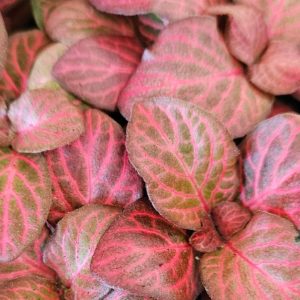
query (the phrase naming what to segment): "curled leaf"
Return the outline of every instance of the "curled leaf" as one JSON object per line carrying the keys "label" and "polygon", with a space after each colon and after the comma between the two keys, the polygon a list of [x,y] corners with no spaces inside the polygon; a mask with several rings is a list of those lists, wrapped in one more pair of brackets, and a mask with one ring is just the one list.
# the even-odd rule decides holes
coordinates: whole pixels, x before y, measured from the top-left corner
{"label": "curled leaf", "polygon": [[54,76],[63,87],[85,101],[99,108],[113,111],[115,110],[118,98],[121,91],[125,86],[129,78],[139,63],[142,52],[142,48],[137,40],[130,38],[114,36],[91,38],[80,41],[71,47],[59,60],[55,66],[53,72]]}
{"label": "curled leaf", "polygon": [[242,146],[242,153],[244,177],[244,183],[242,193],[240,197],[244,205],[253,211],[262,210],[288,217],[292,221],[300,228],[300,154],[299,150],[300,144],[300,116],[292,113],[286,113],[278,115],[259,124],[255,130],[247,136]]}
{"label": "curled leaf", "polygon": [[0,262],[8,262],[19,256],[40,234],[46,220],[51,204],[51,186],[45,162],[42,156],[38,155],[22,155],[13,151],[8,148],[0,148],[0,206],[1,215],[0,238]]}
{"label": "curled leaf", "polygon": [[181,230],[174,227],[155,212],[151,206],[143,200],[139,200],[126,208],[105,233],[99,242],[92,260],[91,268],[93,272],[110,285],[124,289],[134,294],[161,299],[170,300],[191,300],[195,299],[199,292],[198,279],[196,274],[192,248],[188,244],[186,235]]}
{"label": "curled leaf", "polygon": [[84,131],[83,117],[81,111],[70,102],[67,95],[62,90],[38,89],[37,90],[29,91],[25,93],[17,100],[10,105],[8,116],[11,122],[16,135],[12,142],[13,148],[20,152],[24,152],[35,153],[53,149],[67,144],[78,138]]}
{"label": "curled leaf", "polygon": [[245,229],[236,235],[221,249],[203,256],[200,260],[200,267],[201,277],[205,288],[210,297],[215,300],[240,299],[260,299],[297,300],[300,296],[299,277],[300,279],[300,245],[295,239],[298,235],[298,233],[290,222],[278,216],[260,212],[253,217]]}

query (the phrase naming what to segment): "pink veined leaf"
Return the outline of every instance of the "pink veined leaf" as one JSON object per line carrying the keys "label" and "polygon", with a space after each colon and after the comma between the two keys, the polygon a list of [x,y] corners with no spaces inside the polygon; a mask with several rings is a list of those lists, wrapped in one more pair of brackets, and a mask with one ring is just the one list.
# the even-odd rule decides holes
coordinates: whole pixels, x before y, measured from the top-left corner
{"label": "pink veined leaf", "polygon": [[29,276],[27,277],[23,277],[8,281],[0,285],[0,300],[22,300],[26,299],[35,300],[60,300],[59,296],[57,292],[55,282],[50,281],[44,278],[36,276]]}
{"label": "pink veined leaf", "polygon": [[184,232],[179,229],[174,227],[158,214],[154,210],[145,200],[140,200],[127,207],[124,211],[104,234],[97,247],[92,260],[91,270],[107,283],[112,286],[120,288],[137,295],[167,300],[194,300],[200,291],[193,254],[193,250],[187,241],[187,237]]}
{"label": "pink veined leaf", "polygon": [[63,146],[77,139],[85,131],[83,116],[79,108],[74,105],[70,102],[66,93],[60,90],[42,89],[36,89],[38,90],[28,91],[10,105],[8,116],[12,124],[13,130],[17,133],[12,142],[13,148],[19,152],[24,152],[35,153],[54,149],[58,147]]}
{"label": "pink veined leaf", "polygon": [[109,35],[133,37],[135,36],[133,24],[130,19],[120,16],[114,16],[98,12],[87,2],[80,1],[68,0],[57,6],[51,13],[46,22],[46,30],[52,40],[68,45],[71,45],[84,38],[101,35],[105,36]]}
{"label": "pink veined leaf", "polygon": [[35,30],[20,32],[16,33],[9,37],[8,52],[8,56],[6,61],[5,68],[0,79],[0,99],[8,102],[14,100],[20,96],[22,92],[24,92],[27,87],[27,80],[33,64],[38,53],[48,42],[47,38],[41,31]]}
{"label": "pink veined leaf", "polygon": [[226,27],[225,38],[230,52],[236,59],[248,65],[253,64],[259,57],[266,47],[268,42],[267,29],[262,12],[250,6],[242,5],[225,4],[223,5],[218,5],[207,8],[207,13],[218,15],[228,15],[228,19]]}
{"label": "pink veined leaf", "polygon": [[[211,252],[217,250],[217,248],[221,247],[223,244],[222,240],[219,234],[216,230],[212,221],[210,218],[211,217],[207,217],[202,219],[202,225],[201,229],[193,233],[189,240],[190,244],[192,245],[194,249],[200,252],[206,252],[204,253]],[[227,202],[230,203],[232,202]]]}
{"label": "pink veined leaf", "polygon": [[240,198],[243,204],[251,210],[254,211],[258,210],[267,211],[287,217],[300,229],[300,153],[299,149],[300,145],[300,115],[291,113],[287,113],[278,115],[259,124],[255,130],[247,136],[242,146],[242,153],[244,177],[244,182]]}
{"label": "pink veined leaf", "polygon": [[5,102],[0,100],[0,147],[5,147],[10,145],[13,138],[13,133],[10,126],[7,115],[7,107],[5,103]]}
{"label": "pink veined leaf", "polygon": [[0,80],[2,77],[2,72],[4,65],[7,53],[7,46],[8,40],[7,33],[5,27],[5,25],[0,11]]}
{"label": "pink veined leaf", "polygon": [[251,218],[251,214],[248,209],[235,202],[230,202],[226,201],[221,203],[212,210],[212,214],[213,220],[217,228],[219,233],[221,234],[224,239],[228,240],[235,234],[242,230],[247,224]]}
{"label": "pink veined leaf", "polygon": [[116,217],[118,216],[121,211],[119,208],[94,204],[90,204],[69,213],[57,224],[56,231],[54,235],[48,242],[44,250],[44,262],[50,267],[55,270],[63,284],[67,287],[71,289],[74,299],[99,299],[108,293],[110,288],[90,272],[90,266],[91,260],[97,245],[102,236]]}
{"label": "pink veined leaf", "polygon": [[47,229],[43,228],[41,236],[35,240],[33,244],[27,247],[23,253],[13,261],[4,263],[0,263],[0,284],[5,283],[5,281],[16,279],[21,277],[32,276],[38,276],[43,277],[51,281],[55,282],[55,273],[49,268],[44,264],[42,257],[42,250],[44,246],[45,242],[49,235]]}
{"label": "pink veined leaf", "polygon": [[105,114],[96,110],[89,109],[85,113],[85,123],[86,131],[80,138],[69,145],[45,153],[46,158],[52,182],[54,194],[54,206],[50,215],[50,220],[55,220],[61,217],[65,213],[88,203],[98,203],[123,207],[142,197],[142,184],[141,179],[129,162],[127,153],[125,147],[125,135],[123,129],[115,121]]}
{"label": "pink veined leaf", "polygon": [[145,182],[149,197],[156,210],[169,221],[182,228],[196,230],[201,229],[201,219],[210,213],[212,208],[222,201],[226,200],[230,201],[235,197],[239,183],[237,168],[237,157],[239,153],[229,134],[223,126],[211,115],[194,105],[178,100],[166,98],[161,98],[138,103],[134,108],[131,120],[128,125],[126,145],[130,160]]}
{"label": "pink veined leaf", "polygon": [[217,28],[216,17],[208,17],[192,18],[178,22],[169,26],[161,33],[149,52],[148,58],[141,63],[120,96],[118,105],[121,112],[128,120],[134,103],[154,97],[163,96],[178,98],[193,103],[210,112],[225,125],[233,137],[241,137],[250,131],[259,122],[267,117],[272,107],[273,97],[261,92],[249,83],[245,77],[241,65],[231,57]]}
{"label": "pink veined leaf", "polygon": [[141,296],[133,295],[128,292],[124,290],[112,290],[108,295],[103,298],[103,300],[156,300],[153,298]]}
{"label": "pink veined leaf", "polygon": [[88,103],[93,105],[98,108],[113,111],[116,107],[118,98],[121,91],[125,86],[129,78],[139,64],[143,49],[137,40],[131,38],[114,36],[85,38],[74,45],[62,56],[54,67],[53,72],[54,76],[63,87]]}
{"label": "pink veined leaf", "polygon": [[293,107],[287,103],[284,102],[284,100],[280,100],[276,99],[276,101],[275,101],[271,112],[269,116],[269,118],[270,118],[279,114],[290,112],[293,112]]}
{"label": "pink veined leaf", "polygon": [[286,40],[295,41],[300,41],[299,33],[300,19],[300,2],[297,0],[239,0],[234,0],[234,2],[247,5],[252,6],[261,11],[264,15],[265,22],[267,26],[268,30],[268,36],[270,40],[275,40],[279,41]]}
{"label": "pink veined leaf", "polygon": [[249,72],[250,81],[259,88],[264,91],[276,95],[291,94],[297,91],[297,90],[300,85],[300,53],[299,49],[300,45],[300,40],[298,43],[292,42],[281,41],[271,43],[260,61],[250,67]]}
{"label": "pink veined leaf", "polygon": [[271,299],[286,300],[296,300],[300,298],[300,288],[299,284],[300,272],[300,244],[297,240],[299,234],[292,224],[287,220],[278,216],[262,212],[259,212],[253,217],[245,229],[236,235],[229,241],[225,245],[223,249],[202,256],[200,260],[200,271],[202,280],[205,288],[210,297],[215,300],[242,299],[254,299],[267,300]]}
{"label": "pink veined leaf", "polygon": [[40,234],[48,215],[51,204],[51,185],[45,161],[41,155],[23,155],[7,148],[0,148],[0,204],[1,217],[0,236],[0,262],[8,262],[16,258],[23,252],[25,248],[32,244]]}
{"label": "pink veined leaf", "polygon": [[224,3],[226,0],[187,0],[183,1],[169,0],[117,0],[113,1],[109,0],[89,0],[96,8],[102,11],[114,14],[118,14],[130,16],[139,15],[143,15],[153,13],[166,20],[166,23],[170,22],[174,22],[183,19],[204,14],[207,7],[217,4]]}

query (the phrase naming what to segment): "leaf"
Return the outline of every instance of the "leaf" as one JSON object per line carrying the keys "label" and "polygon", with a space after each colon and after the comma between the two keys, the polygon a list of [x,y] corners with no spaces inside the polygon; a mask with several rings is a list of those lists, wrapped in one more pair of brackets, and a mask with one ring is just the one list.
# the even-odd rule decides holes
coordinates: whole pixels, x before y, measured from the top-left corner
{"label": "leaf", "polygon": [[59,296],[56,290],[55,283],[48,280],[40,277],[36,277],[32,276],[33,277],[25,277],[5,282],[0,288],[0,299],[3,300],[12,300],[10,299],[19,300],[29,299],[32,300],[59,300]]}
{"label": "leaf", "polygon": [[95,6],[98,10],[114,14],[118,14],[130,16],[138,15],[142,15],[152,13],[157,14],[158,16],[167,20],[166,22],[174,22],[183,19],[204,14],[207,7],[211,5],[223,3],[225,0],[188,0],[179,2],[174,0],[117,0],[113,1],[109,0],[89,0],[91,4]]}
{"label": "leaf", "polygon": [[234,2],[249,5],[254,7],[262,12],[263,12],[265,21],[268,29],[268,35],[269,39],[280,41],[285,40],[296,41],[294,40],[300,41],[299,37],[300,15],[300,2],[297,0],[271,0],[273,1],[265,0],[234,0]]}
{"label": "leaf", "polygon": [[126,291],[122,290],[114,290],[106,296],[105,296],[103,300],[154,300],[153,298],[140,296],[134,295],[131,294]]}
{"label": "leaf", "polygon": [[272,96],[260,92],[246,80],[242,68],[230,55],[217,29],[216,20],[213,16],[187,19],[168,26],[160,35],[150,51],[150,59],[144,60],[130,79],[128,84],[121,94],[118,105],[121,112],[126,118],[130,118],[131,111],[134,103],[161,96],[181,99],[193,103],[210,112],[225,125],[234,138],[241,137],[253,129],[256,124],[267,117],[272,107]]}
{"label": "leaf", "polygon": [[237,233],[245,227],[251,218],[251,213],[247,209],[236,202],[230,202],[226,201],[221,203],[214,208],[212,212],[212,216],[219,233],[228,241],[233,235]]}
{"label": "leaf", "polygon": [[0,100],[0,147],[6,147],[10,145],[13,138],[13,133],[10,127],[10,125],[7,116],[7,107],[5,103],[5,102]]}
{"label": "leaf", "polygon": [[20,96],[22,92],[26,91],[27,84],[27,80],[33,64],[38,53],[48,42],[47,38],[41,31],[35,30],[20,32],[16,33],[9,37],[8,51],[8,55],[4,70],[1,78],[0,79],[0,100],[3,100],[7,102],[14,100]]}
{"label": "leaf", "polygon": [[291,113],[284,113],[260,123],[252,133],[248,135],[243,144],[242,149],[242,153],[244,177],[244,184],[240,198],[245,206],[253,211],[262,210],[288,217],[300,229],[300,154],[299,150],[300,144],[300,115]]}
{"label": "leaf", "polygon": [[209,217],[207,217],[202,219],[202,225],[201,229],[196,232],[194,232],[191,236],[189,240],[190,244],[192,245],[194,249],[200,252],[211,252],[217,250],[217,248],[221,247],[223,243],[221,239],[221,238],[216,230],[212,221]]}
{"label": "leaf", "polygon": [[55,43],[50,45],[41,51],[37,57],[31,71],[28,81],[28,89],[31,90],[42,88],[56,88],[54,89],[60,88],[60,86],[53,76],[52,73],[52,69],[54,65],[58,60],[66,51],[68,48],[64,45],[59,43]]}
{"label": "leaf", "polygon": [[1,215],[0,238],[0,262],[8,262],[19,256],[40,234],[47,217],[51,204],[51,186],[45,162],[42,156],[38,155],[23,155],[13,151],[8,148],[0,148],[0,209]]}
{"label": "leaf", "polygon": [[0,11],[0,80],[2,76],[2,69],[3,69],[7,53],[7,46],[8,40],[7,33],[6,31],[4,22]]}
{"label": "leaf", "polygon": [[100,111],[90,109],[85,112],[85,123],[86,131],[80,138],[69,145],[45,153],[48,166],[53,186],[54,196],[54,206],[51,214],[50,219],[55,219],[60,218],[65,213],[88,203],[98,203],[123,207],[142,197],[142,183],[140,178],[129,162],[125,146],[125,136],[123,131],[119,124],[118,124],[108,116]]}
{"label": "leaf", "polygon": [[203,283],[207,292],[211,298],[215,300],[240,299],[273,299],[284,300],[288,299],[293,300],[299,299],[300,295],[299,279],[300,277],[300,244],[294,240],[298,233],[290,222],[278,216],[260,212],[253,217],[245,229],[235,236],[227,243],[223,249],[204,255],[200,260],[200,270]]}
{"label": "leaf", "polygon": [[96,247],[102,236],[116,217],[122,211],[114,207],[95,204],[89,204],[68,214],[57,224],[56,231],[52,239],[47,244],[44,250],[44,262],[50,267],[55,270],[63,284],[72,290],[74,299],[98,299],[104,296],[111,289],[90,272],[90,263]]}
{"label": "leaf", "polygon": [[282,42],[275,42],[271,43],[260,61],[250,67],[249,72],[250,81],[259,88],[264,91],[276,95],[281,95],[294,93],[300,85],[300,53],[299,51],[300,43],[280,41]]}
{"label": "leaf", "polygon": [[35,240],[33,244],[27,247],[23,253],[13,261],[0,264],[0,284],[4,284],[6,281],[29,276],[36,276],[43,277],[51,281],[55,281],[55,273],[49,268],[44,264],[42,257],[42,250],[44,246],[45,242],[49,235],[47,229],[43,228],[41,236]]}
{"label": "leaf", "polygon": [[46,30],[52,40],[68,45],[71,45],[84,38],[101,35],[108,36],[114,35],[121,36],[134,37],[135,35],[132,22],[127,18],[118,16],[114,16],[98,12],[89,4],[84,1],[80,1],[68,0],[70,1],[65,1],[54,9],[49,16],[46,22]]}
{"label": "leaf", "polygon": [[235,58],[244,63],[250,65],[256,61],[266,47],[268,42],[267,29],[262,12],[250,6],[240,5],[225,4],[223,5],[218,5],[210,7],[206,10],[211,14],[220,15],[228,15],[228,19],[226,27],[225,39],[227,43],[230,52]]}
{"label": "leaf", "polygon": [[179,229],[175,228],[154,211],[152,207],[145,201],[139,200],[126,208],[105,233],[101,239],[97,247],[91,263],[91,270],[102,279],[110,285],[118,288],[125,289],[129,292],[143,296],[167,300],[192,300],[196,298],[199,292],[198,279],[196,273],[192,249],[187,241],[187,236]]}
{"label": "leaf", "polygon": [[64,88],[88,103],[93,105],[101,109],[111,110],[115,110],[118,98],[121,91],[125,86],[129,78],[139,63],[142,52],[142,49],[137,40],[131,38],[110,36],[108,37],[88,38],[81,41],[76,44],[67,51],[57,63],[54,67],[53,72],[54,76]]}
{"label": "leaf", "polygon": [[127,136],[126,145],[130,160],[144,180],[146,184],[148,195],[156,210],[169,221],[182,228],[197,230],[201,228],[201,221],[211,210],[218,203],[224,200],[232,201],[236,194],[239,183],[237,172],[237,161],[238,151],[226,129],[209,114],[196,106],[179,100],[164,98],[137,103],[127,128]]}
{"label": "leaf", "polygon": [[70,102],[66,93],[59,90],[41,89],[30,91],[25,93],[17,100],[11,104],[8,112],[8,116],[17,135],[12,142],[12,146],[16,151],[34,153],[53,149],[70,143],[78,138],[84,131],[83,117],[81,111]]}

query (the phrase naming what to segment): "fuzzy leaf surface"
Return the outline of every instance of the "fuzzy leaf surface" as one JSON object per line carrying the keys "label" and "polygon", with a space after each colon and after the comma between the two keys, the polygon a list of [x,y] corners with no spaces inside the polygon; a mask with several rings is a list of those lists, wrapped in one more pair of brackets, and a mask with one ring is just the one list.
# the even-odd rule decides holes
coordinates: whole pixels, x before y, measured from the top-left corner
{"label": "fuzzy leaf surface", "polygon": [[245,229],[233,237],[230,241],[226,243],[223,249],[204,255],[200,260],[200,270],[203,283],[206,290],[210,297],[215,300],[250,299],[256,299],[267,300],[271,299],[286,300],[286,299],[295,300],[299,299],[300,295],[300,286],[299,282],[300,274],[300,243],[296,241],[299,234],[294,227],[292,223],[285,219],[278,216],[262,212],[260,212],[253,217]]}
{"label": "fuzzy leaf surface", "polygon": [[250,131],[259,122],[267,117],[271,110],[273,97],[259,91],[247,81],[240,64],[231,57],[222,38],[217,29],[216,18],[207,16],[198,18],[191,18],[170,25],[161,33],[150,51],[150,58],[141,63],[120,96],[118,107],[122,114],[129,120],[134,103],[154,97],[163,96],[178,98],[193,103],[210,112],[225,125],[233,137],[241,137]]}
{"label": "fuzzy leaf surface", "polygon": [[12,143],[13,148],[20,152],[24,152],[35,153],[54,149],[58,147],[63,146],[77,139],[85,131],[83,116],[79,108],[72,104],[69,100],[68,96],[63,91],[47,89],[37,89],[25,93],[17,100],[10,105],[8,116],[11,122],[16,135]]}
{"label": "fuzzy leaf surface", "polygon": [[169,221],[182,228],[197,230],[201,228],[201,219],[208,214],[217,203],[226,200],[231,201],[236,194],[239,183],[237,169],[237,161],[238,151],[226,129],[211,115],[194,105],[178,100],[166,98],[160,98],[139,103],[135,105],[131,120],[128,125],[126,145],[130,160],[145,181],[149,197],[157,211]]}
{"label": "fuzzy leaf surface", "polygon": [[168,300],[191,300],[195,299],[199,291],[199,283],[195,268],[193,253],[191,246],[187,243],[187,237],[184,232],[179,229],[174,227],[158,214],[155,211],[149,204],[143,200],[139,200],[126,208],[105,233],[99,242],[92,260],[91,270],[107,283],[138,295]]}
{"label": "fuzzy leaf surface", "polygon": [[128,160],[128,156],[125,147],[125,137],[123,129],[115,121],[105,114],[96,110],[89,109],[85,113],[85,123],[86,131],[80,138],[71,144],[45,153],[54,191],[54,206],[51,213],[50,219],[59,219],[65,213],[88,203],[98,203],[123,207],[132,202],[142,197],[142,183],[140,178]]}
{"label": "fuzzy leaf surface", "polygon": [[115,110],[120,93],[127,83],[129,78],[135,70],[140,61],[143,49],[137,40],[131,38],[115,36],[101,36],[96,38],[94,37],[82,40],[71,47],[58,61],[53,70],[54,76],[63,87],[88,103],[93,105],[98,108],[112,111]]}
{"label": "fuzzy leaf surface", "polygon": [[299,150],[300,144],[300,115],[291,113],[284,113],[276,116],[260,123],[252,133],[248,135],[243,144],[242,151],[244,182],[242,192],[240,197],[243,204],[251,210],[254,211],[258,210],[267,211],[287,217],[294,222],[297,227],[300,228],[300,154]]}
{"label": "fuzzy leaf surface", "polygon": [[51,204],[51,185],[45,162],[41,155],[23,155],[7,148],[0,148],[0,208],[1,214],[0,237],[0,262],[8,262],[14,259],[22,253],[40,234],[47,217]]}

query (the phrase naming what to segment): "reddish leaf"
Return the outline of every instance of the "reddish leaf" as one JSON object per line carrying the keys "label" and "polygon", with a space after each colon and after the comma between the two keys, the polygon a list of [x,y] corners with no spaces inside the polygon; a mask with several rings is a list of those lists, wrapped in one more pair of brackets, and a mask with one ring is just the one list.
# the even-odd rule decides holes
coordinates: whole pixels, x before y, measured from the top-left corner
{"label": "reddish leaf", "polygon": [[249,65],[253,64],[255,61],[261,54],[266,47],[268,42],[267,29],[262,12],[250,6],[242,5],[236,5],[228,4],[226,5],[219,5],[210,7],[207,11],[212,14],[221,15],[228,15],[228,23],[226,27],[226,36],[225,38],[231,54],[236,58],[242,62]]}
{"label": "reddish leaf", "polygon": [[65,89],[73,93],[83,100],[99,108],[109,110],[115,110],[118,98],[121,91],[127,83],[129,78],[134,71],[140,60],[142,49],[138,41],[131,38],[121,37],[111,37],[106,37],[90,38],[82,40],[69,49],[58,62],[55,66],[53,72],[55,77]]}
{"label": "reddish leaf", "polygon": [[89,0],[96,8],[102,11],[115,14],[128,15],[128,16],[141,15],[152,13],[156,14],[161,17],[166,19],[168,23],[170,20],[171,22],[190,17],[194,16],[198,16],[205,13],[205,9],[211,5],[222,3],[225,1],[223,0],[187,0],[183,1],[165,0],[117,0],[113,1],[109,0]]}
{"label": "reddish leaf", "polygon": [[134,294],[166,300],[190,300],[195,299],[199,291],[192,249],[187,242],[187,237],[182,231],[174,227],[166,221],[152,209],[149,204],[141,200],[132,204],[125,209],[123,214],[115,221],[102,237],[93,257],[91,267],[92,271],[109,284],[126,290]]}
{"label": "reddish leaf", "polygon": [[296,240],[298,233],[289,221],[277,216],[261,212],[256,214],[249,223],[245,229],[238,234],[220,250],[204,255],[201,259],[201,264],[200,271],[204,286],[210,297],[215,300],[240,299],[261,299],[296,300],[300,298],[300,288],[299,284],[300,272],[300,245]]}
{"label": "reddish leaf", "polygon": [[2,70],[5,62],[7,51],[7,44],[8,40],[7,33],[5,27],[5,26],[1,13],[0,14],[0,80],[2,75]]}
{"label": "reddish leaf", "polygon": [[9,146],[13,138],[13,133],[10,127],[10,125],[7,116],[7,108],[5,102],[0,100],[0,147],[4,147]]}
{"label": "reddish leaf", "polygon": [[140,65],[121,94],[119,102],[120,111],[128,119],[134,103],[158,96],[164,96],[177,98],[194,103],[214,114],[228,129],[234,137],[241,137],[250,131],[260,121],[266,118],[270,112],[272,104],[272,97],[259,91],[249,84],[244,76],[242,68],[230,55],[217,29],[215,17],[201,17],[188,19],[169,26],[161,33],[151,50],[147,60],[142,61]]}
{"label": "reddish leaf", "polygon": [[46,22],[46,30],[52,40],[60,42],[69,45],[73,44],[84,38],[99,35],[110,35],[133,37],[135,36],[133,25],[129,19],[118,16],[113,16],[98,12],[89,4],[84,1],[80,1],[68,0],[57,6],[51,13]]}
{"label": "reddish leaf", "polygon": [[114,290],[105,297],[104,298],[103,300],[154,300],[154,298],[139,296],[133,295],[127,292],[128,291],[120,290]]}
{"label": "reddish leaf", "polygon": [[241,196],[241,199],[244,205],[253,211],[260,210],[267,211],[284,216],[286,216],[300,228],[300,124],[300,116],[296,114],[288,113],[276,116],[261,123],[257,127],[246,139],[242,147],[242,151],[244,174],[244,184]]}
{"label": "reddish leaf", "polygon": [[125,138],[124,133],[121,127],[107,115],[99,111],[90,109],[85,112],[85,122],[86,132],[77,140],[71,144],[53,151],[46,152],[46,157],[52,181],[54,193],[54,206],[50,219],[56,219],[61,217],[64,213],[86,204],[95,202],[104,204],[120,206],[122,207],[138,199],[142,196],[142,185],[141,180],[129,162],[124,144]]}
{"label": "reddish leaf", "polygon": [[34,241],[33,245],[29,246],[22,254],[13,261],[0,264],[0,284],[5,283],[5,281],[16,279],[21,277],[32,276],[38,276],[43,277],[50,280],[55,281],[55,273],[43,263],[42,254],[42,249],[46,240],[48,237],[48,232],[46,228],[44,228],[40,237]]}
{"label": "reddish leaf", "polygon": [[31,30],[33,31],[20,32],[13,35],[9,37],[8,56],[3,74],[0,80],[0,99],[7,101],[14,100],[20,96],[22,92],[26,90],[27,84],[27,80],[33,64],[38,53],[48,42],[46,37],[41,31],[35,30]]}
{"label": "reddish leaf", "polygon": [[56,289],[55,283],[46,279],[40,277],[36,277],[32,276],[33,277],[25,277],[5,282],[0,288],[0,300],[22,300],[26,299],[35,300],[59,300],[59,296]]}
{"label": "reddish leaf", "polygon": [[117,208],[95,204],[85,206],[66,215],[58,224],[55,234],[45,247],[44,254],[44,260],[46,264],[56,271],[62,282],[66,287],[71,288],[74,299],[98,299],[106,295],[111,288],[108,287],[90,272],[90,263],[96,247],[99,241],[104,233],[116,217],[121,211]]}
{"label": "reddish leaf", "polygon": [[244,228],[251,218],[251,213],[245,208],[239,204],[235,202],[230,202],[226,201],[221,203],[213,209],[212,214],[214,222],[215,223],[219,233],[227,240],[228,240],[235,234]]}
{"label": "reddish leaf", "polygon": [[25,93],[17,100],[10,105],[8,116],[16,133],[16,136],[12,143],[13,148],[20,152],[26,152],[35,153],[53,149],[67,144],[78,138],[84,131],[83,117],[81,111],[69,101],[67,95],[63,92],[58,90],[42,89],[38,89]]}
{"label": "reddish leaf", "polygon": [[239,183],[236,166],[238,151],[228,133],[222,125],[209,114],[203,111],[196,106],[178,100],[165,98],[142,102],[135,105],[131,120],[127,128],[127,147],[130,159],[146,183],[148,194],[154,206],[160,214],[173,223],[180,227],[194,230],[201,229],[201,219],[208,214],[217,203],[226,200],[233,200]]}
{"label": "reddish leaf", "polygon": [[260,61],[252,66],[249,71],[250,73],[250,81],[263,91],[276,95],[281,95],[294,93],[300,85],[300,50],[299,52],[300,42],[297,44],[294,42],[286,42],[283,41],[279,42],[274,42],[270,45]]}
{"label": "reddish leaf", "polygon": [[0,208],[1,214],[0,239],[0,262],[7,262],[13,260],[23,252],[39,235],[46,220],[51,204],[51,186],[45,162],[42,156],[38,155],[21,155],[7,148],[0,148],[0,194],[1,204]]}
{"label": "reddish leaf", "polygon": [[202,226],[201,229],[196,232],[193,233],[189,240],[190,244],[194,247],[193,248],[200,252],[211,252],[217,250],[217,248],[221,247],[223,243],[217,231],[216,230],[212,221],[208,216],[207,218],[203,218],[202,222]]}

